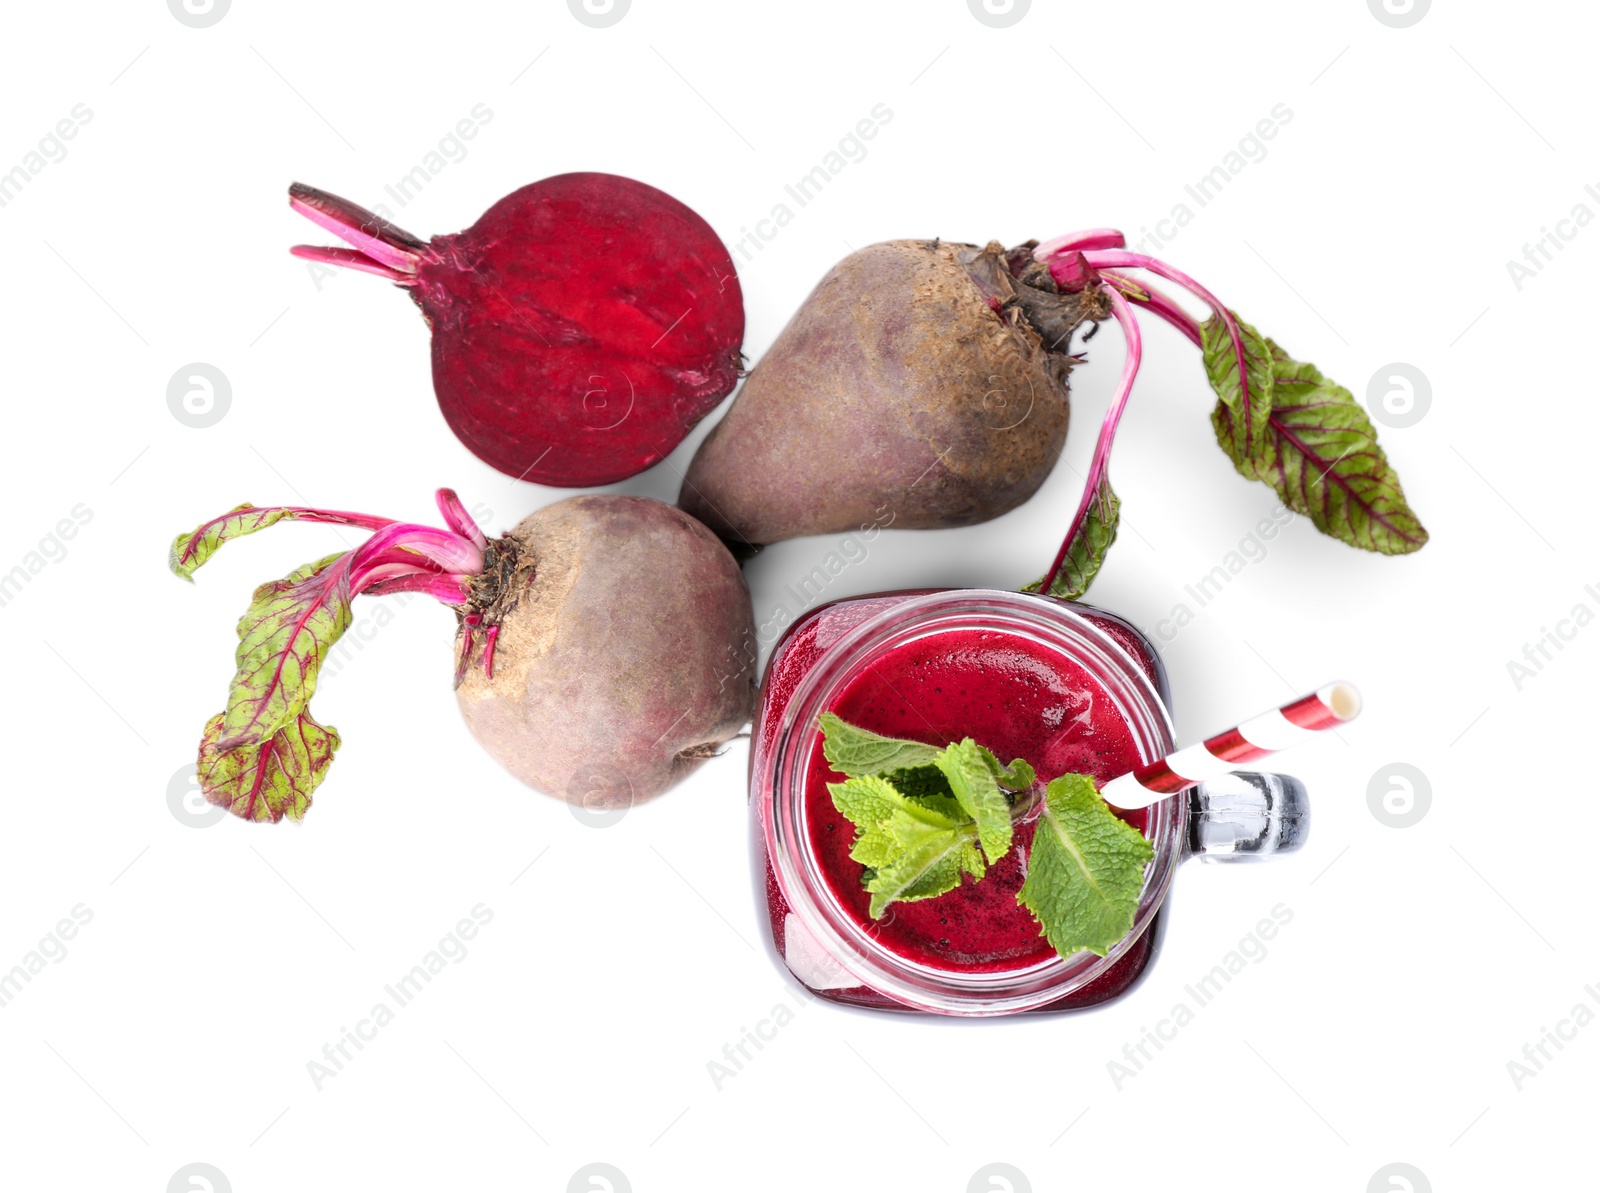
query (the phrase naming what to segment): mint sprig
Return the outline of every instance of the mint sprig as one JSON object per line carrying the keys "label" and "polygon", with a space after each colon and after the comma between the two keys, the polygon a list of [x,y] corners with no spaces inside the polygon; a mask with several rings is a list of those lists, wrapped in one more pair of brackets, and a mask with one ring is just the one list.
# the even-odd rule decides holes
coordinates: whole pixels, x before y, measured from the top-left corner
{"label": "mint sprig", "polygon": [[[858,830],[850,856],[865,867],[863,885],[870,894],[869,915],[878,920],[893,903],[935,898],[957,888],[965,875],[978,882],[1014,847],[1014,818],[1034,808],[1035,771],[1021,758],[1004,767],[994,753],[969,737],[940,748],[913,741],[884,737],[825,712],[819,719],[825,758],[848,779],[827,785],[834,805]],[[1019,903],[1033,914],[1047,940],[1063,957],[1086,950],[1102,956],[1131,930],[1152,848],[1143,835],[1116,817],[1100,797],[1090,776],[1067,774],[1052,780],[1044,791]]]}

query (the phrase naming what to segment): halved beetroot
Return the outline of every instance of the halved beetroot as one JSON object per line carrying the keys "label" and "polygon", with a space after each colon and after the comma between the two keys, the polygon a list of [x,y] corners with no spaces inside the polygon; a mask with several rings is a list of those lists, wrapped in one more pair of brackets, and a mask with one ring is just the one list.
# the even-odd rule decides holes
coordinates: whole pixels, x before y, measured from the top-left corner
{"label": "halved beetroot", "polygon": [[350,248],[293,247],[296,256],[374,273],[408,289],[432,328],[433,380],[441,410],[455,435],[479,458],[511,476],[552,486],[593,486],[625,479],[661,460],[736,385],[744,323],[741,289],[727,248],[704,220],[670,195],[636,180],[600,173],[570,173],[525,186],[494,204],[470,229],[426,242],[349,201],[298,183],[290,187],[290,206],[354,246]]}

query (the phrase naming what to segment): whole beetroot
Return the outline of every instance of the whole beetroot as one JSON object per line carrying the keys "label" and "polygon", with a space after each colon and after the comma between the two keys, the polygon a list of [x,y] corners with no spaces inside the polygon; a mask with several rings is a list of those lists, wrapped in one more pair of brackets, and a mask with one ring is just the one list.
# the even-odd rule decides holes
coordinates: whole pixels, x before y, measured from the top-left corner
{"label": "whole beetroot", "polygon": [[436,396],[448,425],[473,453],[505,474],[553,486],[591,486],[628,478],[660,460],[735,386],[744,324],[741,290],[727,249],[706,222],[674,197],[639,181],[603,173],[571,173],[544,179],[500,199],[467,231],[425,241],[349,201],[296,182],[290,189],[291,207],[347,241],[353,248],[294,247],[295,256],[375,273],[408,290],[432,329],[432,371]]}
{"label": "whole beetroot", "polygon": [[[1216,402],[1210,419],[1218,443],[1240,474],[1272,487],[1286,507],[1350,546],[1386,554],[1409,554],[1427,543],[1428,533],[1407,501],[1366,413],[1350,392],[1246,323],[1193,277],[1127,244],[1115,228],[1094,228],[1010,249],[911,241],[876,244],[845,259],[827,275],[784,331],[690,464],[679,502],[728,539],[754,544],[875,524],[917,528],[975,523],[1008,511],[1037,490],[1059,454],[1065,432],[1069,339],[1082,322],[1115,318],[1125,344],[1123,375],[1101,425],[1078,508],[1049,568],[1032,587],[1069,600],[1085,593],[1119,530],[1121,504],[1109,481],[1109,452],[1143,359],[1138,311],[1169,322],[1198,348]],[[1175,284],[1210,309],[1206,320],[1197,318],[1143,275]]]}
{"label": "whole beetroot", "polygon": [[479,742],[514,775],[540,790],[591,806],[613,807],[653,797],[684,777],[737,733],[753,713],[755,637],[749,595],[737,564],[718,539],[686,513],[655,500],[624,496],[578,496],[540,510],[507,536],[488,540],[450,489],[438,492],[443,529],[335,510],[243,505],[175,539],[168,563],[188,579],[226,542],[290,519],[329,523],[372,531],[363,544],[296,569],[283,579],[260,586],[238,627],[237,669],[224,710],[206,723],[196,771],[203,796],[246,820],[302,818],[340,743],[338,732],[312,718],[309,707],[322,664],[352,621],[351,604],[361,594],[423,593],[457,611],[455,682],[463,715]]}
{"label": "whole beetroot", "polygon": [[1104,315],[1104,300],[1095,292],[1060,294],[1045,269],[1018,267],[1002,247],[909,240],[874,244],[847,257],[825,276],[747,379],[729,412],[704,441],[689,467],[679,504],[726,538],[761,544],[804,535],[845,531],[870,522],[908,528],[958,527],[990,519],[1026,501],[1045,479],[1063,447],[1068,423],[1068,343],[1079,323]]}
{"label": "whole beetroot", "polygon": [[609,495],[570,498],[531,514],[501,542],[517,562],[507,562],[501,590],[512,606],[498,617],[501,631],[492,674],[470,669],[457,689],[458,704],[474,736],[507,770],[532,787],[592,807],[617,807],[653,797],[678,782],[741,730],[753,713],[756,674],[748,656],[755,642],[751,603],[738,565],[716,536],[680,510],[646,498]]}

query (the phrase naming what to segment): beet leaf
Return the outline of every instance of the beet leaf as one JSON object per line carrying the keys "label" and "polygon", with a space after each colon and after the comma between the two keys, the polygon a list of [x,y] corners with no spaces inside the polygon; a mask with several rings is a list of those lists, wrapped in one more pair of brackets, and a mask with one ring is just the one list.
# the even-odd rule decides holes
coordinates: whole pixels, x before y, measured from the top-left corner
{"label": "beet leaf", "polygon": [[[1121,502],[1112,489],[1108,478],[1102,477],[1067,543],[1064,558],[1052,581],[1048,594],[1063,599],[1077,599],[1087,591],[1104,562],[1110,547],[1115,540],[1119,523]],[[1043,578],[1024,587],[1023,591],[1039,592]]]}
{"label": "beet leaf", "polygon": [[176,574],[188,580],[227,541],[265,529],[286,518],[355,526],[375,530],[391,525],[392,520],[341,511],[328,511],[297,507],[258,507],[245,502],[224,515],[204,523],[194,531],[177,536],[171,548],[168,567]]}
{"label": "beet leaf", "polygon": [[[1266,452],[1273,386],[1273,361],[1267,340],[1248,324],[1235,320],[1243,352],[1236,351],[1229,327],[1219,316],[1213,315],[1201,324],[1203,362],[1210,384],[1221,400],[1213,417],[1219,440],[1232,459],[1259,458]],[[1244,384],[1240,378],[1241,361],[1245,372]]]}
{"label": "beet leaf", "polygon": [[217,741],[225,714],[216,714],[207,725],[200,746],[198,774],[206,798],[244,820],[276,822],[286,815],[292,820],[300,820],[311,803],[311,793],[322,780],[341,739],[334,729],[319,724],[304,709],[292,721],[263,742],[220,749]]}
{"label": "beet leaf", "polygon": [[351,603],[361,592],[424,592],[462,611],[470,601],[469,579],[484,568],[483,536],[452,491],[441,489],[436,499],[451,529],[442,530],[358,514],[293,507],[255,507],[246,503],[174,540],[168,560],[173,572],[188,580],[224,543],[290,518],[357,526],[376,532],[358,548],[319,559],[255,590],[250,607],[238,623],[237,667],[224,711],[207,722],[199,749],[198,776],[204,797],[245,820],[272,821],[302,818],[340,743],[338,732],[315,721],[309,710],[321,664],[352,621]]}
{"label": "beet leaf", "polygon": [[1272,403],[1266,442],[1261,453],[1242,457],[1235,452],[1236,439],[1224,401],[1212,413],[1218,440],[1241,474],[1272,486],[1289,509],[1309,517],[1320,531],[1362,549],[1393,555],[1411,553],[1426,544],[1429,535],[1407,503],[1398,478],[1382,450],[1368,416],[1349,391],[1326,378],[1315,366],[1293,360],[1283,349],[1266,340],[1273,362]]}

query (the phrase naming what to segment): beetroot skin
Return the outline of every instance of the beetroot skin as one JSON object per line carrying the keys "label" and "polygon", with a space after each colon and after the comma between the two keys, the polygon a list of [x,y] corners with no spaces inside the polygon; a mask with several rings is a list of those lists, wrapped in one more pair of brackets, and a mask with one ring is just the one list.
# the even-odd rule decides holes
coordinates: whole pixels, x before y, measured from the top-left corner
{"label": "beetroot skin", "polygon": [[456,436],[478,457],[510,476],[555,486],[592,486],[623,480],[658,462],[734,387],[738,376],[744,324],[741,289],[728,251],[708,224],[678,200],[644,183],[604,173],[570,173],[522,187],[493,205],[469,230],[423,241],[375,214],[337,197],[296,183],[290,190],[292,207],[349,242],[354,248],[294,247],[297,256],[375,273],[409,289],[432,330],[433,380],[441,410]]}
{"label": "beetroot skin", "polygon": [[625,807],[660,794],[718,752],[752,717],[755,697],[754,626],[748,591],[737,563],[714,534],[676,508],[640,496],[600,495],[569,498],[531,514],[501,541],[480,590],[490,593],[483,616],[501,627],[491,668],[468,668],[457,689],[458,704],[476,740],[511,773],[535,789],[593,808]]}
{"label": "beetroot skin", "polygon": [[935,241],[895,241],[868,246],[843,260],[824,277],[747,380],[727,414],[701,445],[687,472],[679,504],[726,538],[756,544],[877,524],[908,528],[957,527],[990,519],[1019,505],[1038,489],[1061,452],[1068,422],[1068,343],[1077,324],[1105,314],[1099,293],[1066,294],[1018,251]]}

